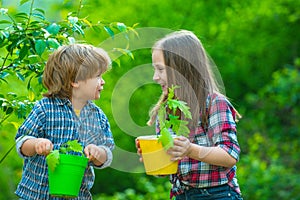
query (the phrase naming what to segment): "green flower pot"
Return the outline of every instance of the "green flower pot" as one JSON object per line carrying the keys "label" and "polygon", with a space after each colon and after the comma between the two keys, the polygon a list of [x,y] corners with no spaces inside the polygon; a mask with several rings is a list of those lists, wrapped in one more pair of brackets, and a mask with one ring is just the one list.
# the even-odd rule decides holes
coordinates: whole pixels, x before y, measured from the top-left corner
{"label": "green flower pot", "polygon": [[51,196],[64,197],[70,197],[70,198],[78,196],[84,173],[88,163],[88,158],[80,156],[71,155],[65,154],[60,154],[60,160],[54,171],[51,171],[48,167],[49,191]]}

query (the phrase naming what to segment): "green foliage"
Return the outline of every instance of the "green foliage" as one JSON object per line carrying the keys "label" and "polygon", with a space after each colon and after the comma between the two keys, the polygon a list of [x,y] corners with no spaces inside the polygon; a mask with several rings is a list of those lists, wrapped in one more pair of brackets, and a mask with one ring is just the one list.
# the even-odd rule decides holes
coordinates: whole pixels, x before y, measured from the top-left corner
{"label": "green foliage", "polygon": [[[241,134],[248,138],[242,145],[245,153],[242,156],[239,172],[240,181],[248,199],[260,199],[264,200],[271,199],[300,199],[300,194],[293,192],[299,190],[299,178],[298,167],[300,163],[298,157],[299,155],[300,141],[296,139],[300,137],[300,129],[298,117],[300,116],[300,109],[298,105],[300,104],[300,75],[299,66],[296,62],[294,66],[288,65],[273,73],[271,82],[261,89],[255,94],[248,94],[247,98],[252,110],[245,119],[241,121]],[[267,189],[271,186],[272,190]]]}
{"label": "green foliage", "polygon": [[169,199],[169,189],[171,185],[167,180],[167,177],[163,178],[151,178],[144,176],[141,175],[139,179],[137,181],[135,185],[131,185],[127,187],[128,188],[121,192],[116,192],[112,195],[110,196],[105,194],[99,195],[97,195],[93,198],[96,200],[132,200],[149,199],[154,200]]}
{"label": "green foliage", "polygon": [[77,141],[79,140],[73,140],[65,143],[60,146],[59,150],[53,150],[47,155],[46,160],[47,164],[51,171],[54,171],[56,167],[59,163],[60,158],[60,154],[66,154],[74,152],[80,154],[80,156],[83,156],[83,149],[82,145]]}
{"label": "green foliage", "polygon": [[[281,199],[286,200],[299,199],[299,149],[299,110],[298,91],[299,83],[295,77],[299,72],[299,49],[300,37],[299,14],[300,0],[266,0],[262,1],[254,0],[247,0],[243,1],[229,0],[220,1],[217,6],[216,1],[196,1],[168,0],[159,2],[154,0],[146,1],[142,4],[135,0],[121,1],[104,1],[88,0],[79,7],[79,1],[65,1],[65,5],[58,1],[48,1],[45,7],[45,20],[50,22],[47,30],[51,35],[47,45],[57,30],[61,18],[67,23],[70,11],[79,9],[80,13],[73,12],[72,16],[83,20],[87,15],[91,23],[98,22],[100,17],[101,22],[122,20],[126,24],[134,24],[139,23],[139,27],[160,27],[169,28],[174,30],[183,29],[194,31],[218,66],[223,79],[227,94],[243,116],[238,125],[238,137],[242,152],[238,166],[238,179],[245,200]],[[167,179],[159,179],[141,174],[127,173],[109,168],[102,170],[96,170],[96,180],[92,190],[94,198],[107,199],[168,199],[170,186]],[[118,79],[136,66],[151,62],[151,50],[137,50],[131,53],[135,60],[124,57],[112,66],[123,66],[118,68],[112,68],[104,77],[106,82],[105,90],[101,96],[101,100],[97,102],[108,116],[116,143],[120,147],[135,152],[134,139],[124,132],[115,121],[111,106],[111,95]],[[40,97],[42,86],[34,73],[30,83],[24,81],[24,74],[13,71],[0,72],[1,97],[7,99],[7,93],[12,92],[34,101]],[[150,84],[146,87],[138,88],[131,97],[129,106],[131,117],[138,125],[142,126],[146,123],[148,116],[148,108],[156,102],[161,92],[159,87]],[[22,163],[15,153],[11,153],[0,167],[0,199],[14,199],[13,193],[22,173]],[[0,152],[5,152],[14,143],[13,139],[16,128],[22,120],[12,113],[0,127]],[[111,35],[101,26],[85,27],[83,36],[78,32],[69,35],[77,40],[84,39],[90,43],[98,44]],[[2,31],[11,21],[5,13],[7,12],[13,17],[16,13],[16,6],[10,6],[8,10],[4,8],[0,9],[2,23],[0,27]],[[35,54],[29,57],[24,56],[29,62],[38,63],[41,58],[39,54]],[[1,46],[0,51],[1,58],[5,58],[7,54],[6,46]],[[114,33],[114,38],[119,31],[115,22],[110,28]],[[2,39],[10,36],[3,31],[0,38],[0,44],[4,44]],[[44,0],[34,2],[44,6]],[[48,49],[41,56],[45,60]],[[12,58],[9,54],[9,58],[18,60],[18,54]],[[295,60],[294,66],[286,66]],[[27,84],[31,87],[33,91],[27,90]],[[38,22],[37,16],[30,19]],[[31,2],[24,0],[24,6]],[[50,46],[55,47],[55,39]],[[126,82],[128,86],[134,82]],[[8,181],[5,177],[13,177]],[[120,100],[125,97],[118,95]],[[39,10],[33,12],[40,14]],[[47,16],[52,16],[51,21]]]}
{"label": "green foliage", "polygon": [[[177,135],[182,135],[187,136],[190,132],[187,126],[188,122],[182,118],[184,117],[188,119],[192,119],[191,114],[189,108],[186,103],[180,100],[175,97],[174,90],[180,86],[172,86],[168,91],[168,96],[167,101],[161,104],[158,113],[158,119],[160,131],[160,135],[158,141],[163,143],[162,144],[165,149],[168,149],[174,145],[174,139],[172,136],[172,132],[171,134],[170,129]],[[178,110],[183,115],[181,120],[177,114]],[[168,108],[168,113],[166,112],[166,108]]]}
{"label": "green foliage", "polygon": [[47,164],[51,171],[54,171],[56,167],[59,163],[59,158],[60,160],[59,154],[59,150],[53,150],[46,158],[46,160]]}
{"label": "green foliage", "polygon": [[[85,29],[91,29],[98,33],[103,29],[111,36],[113,37],[116,32],[121,32],[125,33],[129,30],[133,30],[133,27],[127,27],[124,23],[116,22],[111,23],[99,21],[94,24],[85,17],[80,17],[79,14],[82,5],[81,1],[77,12],[69,12],[62,21],[52,22],[45,17],[45,10],[34,7],[34,0],[32,0],[28,12],[11,13],[8,9],[1,8],[0,14],[7,19],[0,20],[0,24],[4,25],[0,30],[0,45],[3,49],[0,55],[0,81],[6,82],[7,76],[14,75],[22,81],[29,80],[27,85],[28,95],[23,101],[19,101],[19,108],[14,109],[13,104],[9,98],[6,100],[2,94],[2,103],[0,100],[1,109],[5,115],[1,116],[0,121],[5,120],[11,113],[15,113],[18,117],[23,118],[26,113],[19,110],[22,109],[28,111],[31,105],[28,100],[32,102],[41,97],[41,93],[44,91],[44,87],[36,88],[35,85],[38,79],[38,84],[42,85],[41,82],[43,70],[49,54],[50,54],[61,45],[75,43],[77,38],[85,37]],[[131,52],[123,50],[124,55]],[[21,5],[30,1],[21,1]]]}

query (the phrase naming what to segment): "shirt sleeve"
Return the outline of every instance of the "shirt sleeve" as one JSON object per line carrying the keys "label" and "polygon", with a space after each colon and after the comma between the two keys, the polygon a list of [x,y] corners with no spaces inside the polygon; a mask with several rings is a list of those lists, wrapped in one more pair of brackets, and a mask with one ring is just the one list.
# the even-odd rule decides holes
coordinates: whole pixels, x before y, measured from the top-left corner
{"label": "shirt sleeve", "polygon": [[42,133],[42,124],[41,120],[44,119],[44,115],[42,111],[41,110],[39,105],[35,105],[34,107],[28,116],[19,128],[15,138],[16,143],[16,147],[18,155],[22,158],[27,158],[27,156],[24,156],[21,152],[21,148],[24,142],[29,139],[41,137]]}
{"label": "shirt sleeve", "polygon": [[104,149],[106,152],[107,159],[103,165],[99,166],[94,166],[95,168],[102,169],[107,167],[111,165],[113,158],[112,150],[113,150],[115,145],[114,142],[113,136],[111,131],[110,126],[108,119],[104,113],[102,111],[101,116],[101,124],[103,136],[102,134],[101,139],[101,144],[98,144],[99,147]]}
{"label": "shirt sleeve", "polygon": [[237,160],[239,159],[240,149],[238,142],[236,133],[235,112],[233,107],[230,103],[225,97],[221,96],[216,96],[218,97],[213,98],[211,104],[209,120],[209,127],[208,136],[212,141],[215,146],[218,146],[224,150],[230,155]]}
{"label": "shirt sleeve", "polygon": [[19,156],[24,159],[29,157],[27,155],[26,157],[23,153],[22,155],[21,148],[22,146],[25,141],[29,139],[34,139],[37,137],[29,136],[22,136],[24,137],[19,137],[16,141],[16,149]]}

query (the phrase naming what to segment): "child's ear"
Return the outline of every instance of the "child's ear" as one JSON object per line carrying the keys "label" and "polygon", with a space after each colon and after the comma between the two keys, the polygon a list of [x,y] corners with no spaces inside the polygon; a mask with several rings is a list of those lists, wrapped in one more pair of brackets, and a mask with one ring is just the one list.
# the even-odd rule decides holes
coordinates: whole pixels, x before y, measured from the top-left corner
{"label": "child's ear", "polygon": [[72,82],[71,85],[72,87],[77,88],[79,87],[79,83],[77,82]]}

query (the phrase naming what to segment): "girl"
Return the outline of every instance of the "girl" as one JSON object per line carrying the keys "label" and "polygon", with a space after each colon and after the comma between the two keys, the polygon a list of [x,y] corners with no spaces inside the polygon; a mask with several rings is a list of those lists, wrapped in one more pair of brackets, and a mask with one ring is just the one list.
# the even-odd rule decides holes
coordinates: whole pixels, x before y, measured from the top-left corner
{"label": "girl", "polygon": [[[175,90],[175,94],[178,99],[186,102],[191,109],[192,115],[192,120],[189,120],[189,125],[190,132],[188,138],[180,136],[178,140],[174,140],[174,146],[167,152],[172,156],[172,160],[179,160],[178,172],[170,176],[170,180],[172,184],[171,197],[175,196],[177,200],[204,199],[242,199],[240,190],[236,176],[236,163],[239,159],[240,149],[237,138],[235,121],[239,117],[238,113],[226,97],[221,92],[216,79],[213,75],[212,70],[213,66],[200,41],[192,32],[188,31],[182,30],[170,34],[160,40],[153,46],[152,57],[154,72],[153,80],[160,84],[163,92],[161,98],[151,111],[148,126],[156,122],[158,107],[166,100],[168,93],[168,88],[175,84],[180,87]],[[141,153],[138,142],[137,143],[138,153]]]}

